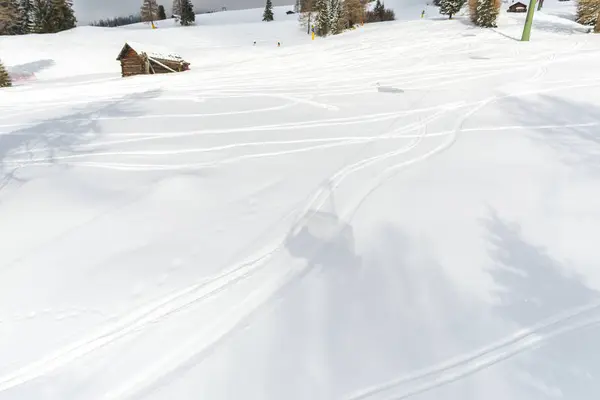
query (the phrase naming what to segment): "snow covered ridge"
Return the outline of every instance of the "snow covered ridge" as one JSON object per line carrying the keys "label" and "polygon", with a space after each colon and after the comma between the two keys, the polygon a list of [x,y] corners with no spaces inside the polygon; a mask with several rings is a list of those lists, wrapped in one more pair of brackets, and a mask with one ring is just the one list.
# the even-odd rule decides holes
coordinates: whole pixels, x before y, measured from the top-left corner
{"label": "snow covered ridge", "polygon": [[[478,29],[461,16],[451,21],[416,0],[387,0],[403,21],[364,25],[334,37],[312,39],[294,18],[275,10],[275,22],[261,23],[263,9],[200,16],[197,26],[184,28],[165,22],[156,30],[143,25],[126,28],[79,28],[56,34],[0,38],[0,53],[9,70],[38,78],[0,91],[0,400],[504,400],[593,399],[600,389],[600,256],[598,251],[600,180],[600,36],[580,33],[558,2],[548,0],[534,20],[532,41],[520,43],[524,16],[503,12],[498,29]],[[115,56],[129,39],[151,54],[182,56],[195,67],[184,73],[121,77]]]}

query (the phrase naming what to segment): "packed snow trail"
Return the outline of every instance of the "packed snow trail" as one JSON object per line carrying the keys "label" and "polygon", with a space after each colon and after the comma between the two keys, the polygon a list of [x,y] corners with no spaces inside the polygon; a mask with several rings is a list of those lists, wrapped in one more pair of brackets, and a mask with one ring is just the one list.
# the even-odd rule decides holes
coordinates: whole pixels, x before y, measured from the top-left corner
{"label": "packed snow trail", "polygon": [[[541,400],[558,393],[570,398],[586,398],[600,391],[596,376],[600,364],[593,356],[599,332],[598,253],[593,238],[600,236],[600,217],[595,200],[600,196],[599,84],[600,42],[560,15],[572,13],[574,6],[548,0],[535,20],[531,43],[517,42],[523,16],[501,13],[498,30],[476,29],[462,16],[452,21],[438,19],[437,9],[417,0],[394,0],[398,22],[367,25],[341,35],[311,41],[285,7],[277,8],[275,23],[260,23],[261,9],[200,15],[196,27],[180,28],[165,20],[153,31],[142,24],[113,29],[83,27],[56,35],[0,38],[0,47],[10,72],[27,65],[43,65],[33,80],[0,92],[0,354],[0,399],[187,399],[199,396],[212,399],[479,399]],[[193,64],[186,73],[121,79],[115,54],[128,39],[170,46]],[[74,68],[74,58],[96,61]],[[84,43],[96,43],[92,54]]]}

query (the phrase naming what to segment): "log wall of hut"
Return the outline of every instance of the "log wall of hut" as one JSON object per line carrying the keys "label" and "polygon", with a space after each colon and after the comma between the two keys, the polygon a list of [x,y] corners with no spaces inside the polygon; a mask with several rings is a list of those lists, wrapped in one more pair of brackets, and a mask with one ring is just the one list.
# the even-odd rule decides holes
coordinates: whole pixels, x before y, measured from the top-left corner
{"label": "log wall of hut", "polygon": [[130,48],[127,52],[121,59],[122,76],[129,76],[136,75],[144,73],[144,64],[143,60],[134,50]]}
{"label": "log wall of hut", "polygon": [[[160,59],[150,59],[150,63],[155,74],[156,73],[170,73],[174,71],[178,72],[182,71],[186,69],[181,63],[168,60]],[[170,68],[171,70],[167,69]]]}

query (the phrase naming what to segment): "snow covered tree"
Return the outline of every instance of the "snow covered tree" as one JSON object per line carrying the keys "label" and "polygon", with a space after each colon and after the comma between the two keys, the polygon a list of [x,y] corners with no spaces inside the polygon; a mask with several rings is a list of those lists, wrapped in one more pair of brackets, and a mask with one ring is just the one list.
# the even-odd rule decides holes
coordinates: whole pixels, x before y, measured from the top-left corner
{"label": "snow covered tree", "polygon": [[450,19],[460,11],[464,4],[466,0],[441,0],[439,13],[444,15],[448,15]]}
{"label": "snow covered tree", "polygon": [[159,5],[158,8],[158,20],[163,20],[167,19],[167,18],[164,6],[163,5]]}
{"label": "snow covered tree", "polygon": [[0,88],[4,87],[8,87],[12,86],[11,80],[9,75],[6,69],[1,60],[0,61]]}
{"label": "snow covered tree", "polygon": [[0,0],[0,35],[13,35],[21,33],[20,31],[19,16],[19,6],[16,0]]}
{"label": "snow covered tree", "polygon": [[576,21],[583,25],[597,26],[599,18],[600,12],[600,0],[579,0],[577,6],[577,17]]}
{"label": "snow covered tree", "polygon": [[496,20],[499,13],[501,3],[500,0],[469,0],[469,10],[471,19],[474,24],[481,27],[490,28],[497,27]]}
{"label": "snow covered tree", "polygon": [[271,0],[267,0],[266,3],[262,21],[269,22],[274,20],[273,9],[272,1]]}
{"label": "snow covered tree", "polygon": [[21,34],[27,34],[35,31],[35,27],[33,17],[33,9],[34,7],[33,0],[21,0],[19,4],[19,29]]}
{"label": "snow covered tree", "polygon": [[180,21],[181,25],[186,26],[188,26],[194,24],[195,20],[195,14],[193,9],[193,5],[191,1],[192,0],[181,0],[181,3],[182,9]]}
{"label": "snow covered tree", "polygon": [[496,0],[478,0],[476,24],[479,26],[489,28],[497,27],[496,22],[497,17],[499,13],[499,9],[496,4]]}
{"label": "snow covered tree", "polygon": [[341,33],[346,27],[346,19],[344,13],[343,7],[342,0],[330,0],[329,10],[330,16],[330,25],[329,23],[331,33],[335,35]]}
{"label": "snow covered tree", "polygon": [[52,22],[52,13],[53,15],[51,4],[46,0],[33,0],[33,7],[32,14],[33,28],[32,32],[39,33],[50,33],[54,31],[54,28]]}
{"label": "snow covered tree", "polygon": [[76,27],[76,20],[75,15],[73,9],[73,0],[52,0],[51,11],[51,16],[52,32],[58,32],[74,28]]}
{"label": "snow covered tree", "polygon": [[330,17],[328,0],[316,0],[315,7],[315,11],[318,14],[316,19],[315,26],[315,31],[317,35],[321,36],[325,36],[329,33],[330,29]]}
{"label": "snow covered tree", "polygon": [[144,0],[141,7],[140,12],[142,19],[142,21],[147,22],[155,22],[158,18],[158,5],[156,0]]}
{"label": "snow covered tree", "polygon": [[383,3],[379,0],[377,0],[374,9],[374,13],[376,14],[380,21],[382,21],[385,13],[385,7]]}

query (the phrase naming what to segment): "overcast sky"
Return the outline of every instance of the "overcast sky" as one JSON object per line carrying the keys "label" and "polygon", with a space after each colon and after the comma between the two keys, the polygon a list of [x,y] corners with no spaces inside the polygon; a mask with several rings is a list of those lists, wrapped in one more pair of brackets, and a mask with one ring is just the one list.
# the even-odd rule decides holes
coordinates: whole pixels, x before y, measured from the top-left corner
{"label": "overcast sky", "polygon": [[[74,0],[74,6],[79,23],[84,24],[102,18],[118,16],[125,16],[139,11],[142,0]],[[196,11],[205,10],[220,9],[223,5],[229,9],[240,9],[260,7],[264,6],[266,0],[193,0]],[[157,0],[158,4],[164,5],[169,16],[173,0]],[[295,0],[272,0],[274,5],[284,5],[293,4]]]}

